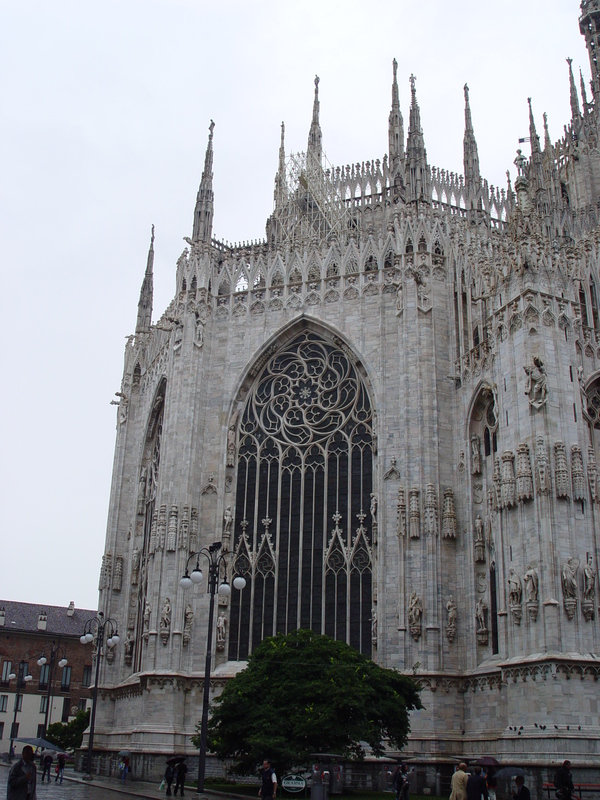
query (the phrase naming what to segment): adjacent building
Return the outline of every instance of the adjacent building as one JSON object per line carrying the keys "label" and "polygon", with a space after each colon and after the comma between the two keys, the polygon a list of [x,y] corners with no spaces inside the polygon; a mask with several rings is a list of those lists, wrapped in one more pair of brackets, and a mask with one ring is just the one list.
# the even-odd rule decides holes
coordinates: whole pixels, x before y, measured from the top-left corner
{"label": "adjacent building", "polygon": [[[303,626],[345,641],[384,665],[419,677],[425,709],[412,715],[412,735],[405,754],[427,765],[487,754],[532,765],[548,765],[569,755],[574,764],[600,767],[600,635],[598,616],[600,405],[600,3],[583,0],[579,24],[590,54],[591,87],[577,81],[569,61],[564,90],[570,93],[571,116],[559,141],[551,140],[547,121],[529,99],[529,154],[518,151],[506,187],[491,187],[481,172],[468,87],[464,86],[463,176],[430,166],[413,75],[406,129],[399,99],[397,64],[393,66],[388,152],[370,161],[333,167],[324,156],[317,79],[306,151],[287,157],[283,124],[273,208],[263,241],[233,244],[213,238],[213,123],[188,244],[176,264],[176,296],[156,321],[152,322],[154,231],[139,302],[136,327],[126,346],[106,544],[100,579],[100,608],[119,623],[122,644],[103,661],[95,746],[108,753],[127,747],[135,755],[192,750],[189,738],[200,716],[209,599],[204,588],[185,591],[178,582],[200,549],[220,540],[229,553],[226,577],[244,575],[247,587],[219,600],[214,642],[214,692],[236,673],[262,638]],[[239,184],[250,202],[252,188]]]}
{"label": "adjacent building", "polygon": [[93,681],[92,668],[92,646],[82,646],[79,640],[87,620],[97,615],[94,610],[76,608],[72,602],[68,607],[45,606],[0,600],[0,752],[9,752],[11,740],[17,737],[44,737],[47,727],[54,722],[68,722],[81,710],[87,708],[90,695],[89,688]]}

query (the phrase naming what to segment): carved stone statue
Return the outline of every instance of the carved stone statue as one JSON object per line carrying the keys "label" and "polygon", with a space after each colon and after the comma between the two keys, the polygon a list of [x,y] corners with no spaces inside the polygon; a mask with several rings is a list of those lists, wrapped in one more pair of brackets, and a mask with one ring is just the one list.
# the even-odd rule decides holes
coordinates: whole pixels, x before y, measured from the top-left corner
{"label": "carved stone statue", "polygon": [[543,362],[539,356],[533,356],[533,366],[525,366],[524,369],[528,377],[527,386],[525,393],[529,398],[529,403],[534,409],[539,410],[547,401],[548,392],[546,371]]}
{"label": "carved stone statue", "polygon": [[372,609],[371,622],[371,628],[372,644],[376,646],[377,644],[377,610],[374,606]]}
{"label": "carved stone statue", "polygon": [[125,664],[129,666],[132,664],[133,659],[133,655],[134,641],[130,632],[128,630],[124,646],[124,656]]}
{"label": "carved stone statue", "polygon": [[149,630],[150,626],[151,608],[150,604],[147,599],[144,606],[143,623],[143,632],[144,638],[148,639]]}
{"label": "carved stone statue", "polygon": [[166,597],[161,611],[160,622],[160,632],[163,643],[163,645],[166,645],[169,638],[171,625],[171,603],[170,598]]}
{"label": "carved stone statue", "polygon": [[189,644],[191,637],[191,630],[193,619],[193,611],[192,607],[189,603],[185,608],[184,619],[184,625],[182,641],[184,647]]}
{"label": "carved stone statue", "polygon": [[370,507],[370,512],[373,523],[377,523],[377,497],[375,493],[371,493],[370,498],[371,498]]}
{"label": "carved stone statue", "polygon": [[138,584],[139,577],[140,561],[140,551],[136,546],[132,552],[131,571],[131,584],[134,586]]}
{"label": "carved stone statue", "polygon": [[217,624],[216,643],[217,651],[222,651],[225,649],[226,635],[227,619],[224,613],[220,613],[217,619]]}
{"label": "carved stone statue", "polygon": [[147,480],[147,471],[146,467],[142,467],[140,474],[139,482],[138,487],[138,495],[137,514],[143,515],[145,511],[146,488]]}
{"label": "carved stone statue", "polygon": [[457,606],[453,596],[451,594],[446,604],[447,616],[447,624],[445,632],[449,642],[453,642],[456,635],[457,619],[458,616],[457,611]]}
{"label": "carved stone statue", "polygon": [[231,534],[231,530],[233,519],[231,505],[228,505],[224,511],[223,526],[223,533],[228,536]]}
{"label": "carved stone statue", "polygon": [[593,559],[591,555],[588,555],[585,566],[583,568],[583,576],[584,580],[582,604],[582,611],[586,620],[591,621],[594,617],[595,589],[596,575],[596,571],[593,567]]}
{"label": "carved stone statue", "polygon": [[480,563],[485,562],[485,552],[484,529],[484,523],[480,515],[478,514],[475,521],[474,541],[475,557],[475,561]]}
{"label": "carved stone statue", "polygon": [[227,434],[227,466],[231,467],[235,466],[236,442],[236,433],[237,421],[239,412],[236,411],[231,419]]}
{"label": "carved stone statue", "polygon": [[546,495],[550,493],[551,489],[551,481],[549,461],[547,452],[543,437],[539,436],[537,439],[536,450],[536,458],[538,477],[538,484],[539,492]]}
{"label": "carved stone statue", "polygon": [[123,570],[123,556],[117,555],[115,558],[115,566],[113,578],[113,591],[121,591],[122,586]]}
{"label": "carved stone statue", "polygon": [[471,471],[474,476],[481,473],[480,438],[475,432],[471,436]]}
{"label": "carved stone statue", "polygon": [[510,569],[508,581],[509,589],[509,607],[514,620],[517,625],[520,625],[522,614],[522,584],[519,576],[514,569]]}
{"label": "carved stone statue", "polygon": [[569,620],[573,620],[577,604],[577,574],[579,566],[579,559],[573,558],[569,558],[562,568],[561,580],[563,595],[563,603],[565,611]]}
{"label": "carved stone statue", "polygon": [[412,591],[409,601],[408,617],[410,633],[415,640],[419,639],[421,635],[422,625],[422,614],[423,612],[421,600],[415,591]]}
{"label": "carved stone statue", "polygon": [[526,597],[526,604],[529,616],[532,622],[536,622],[539,608],[538,593],[538,587],[539,583],[537,570],[529,564],[523,578],[525,587]]}
{"label": "carved stone statue", "polygon": [[488,644],[487,614],[488,608],[482,597],[477,602],[476,607],[477,639],[479,644]]}

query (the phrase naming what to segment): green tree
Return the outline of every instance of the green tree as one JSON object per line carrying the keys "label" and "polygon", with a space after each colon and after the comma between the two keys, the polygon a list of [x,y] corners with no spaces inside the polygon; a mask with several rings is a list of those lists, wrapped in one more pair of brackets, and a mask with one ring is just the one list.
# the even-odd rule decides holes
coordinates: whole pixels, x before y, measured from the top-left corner
{"label": "green tree", "polygon": [[[398,750],[405,745],[410,727],[409,712],[422,707],[418,686],[414,679],[378,665],[346,644],[308,630],[298,630],[288,634],[265,639],[248,659],[248,667],[227,684],[223,692],[214,702],[208,728],[208,747],[221,759],[234,758],[237,773],[251,774],[264,757],[271,758],[281,774],[295,766],[309,765],[311,753],[320,752],[336,753],[348,758],[363,758],[365,744],[377,755],[383,754],[385,741]],[[193,742],[199,745],[199,723]]]}
{"label": "green tree", "polygon": [[81,746],[84,732],[89,725],[90,713],[89,709],[77,713],[74,719],[67,723],[54,723],[49,726],[45,737],[48,741],[65,749],[75,749]]}

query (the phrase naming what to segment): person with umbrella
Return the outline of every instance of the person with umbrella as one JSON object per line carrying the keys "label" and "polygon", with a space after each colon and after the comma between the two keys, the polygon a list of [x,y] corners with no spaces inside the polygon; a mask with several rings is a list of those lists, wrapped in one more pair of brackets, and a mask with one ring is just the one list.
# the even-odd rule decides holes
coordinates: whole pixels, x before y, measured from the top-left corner
{"label": "person with umbrella", "polygon": [[187,766],[183,760],[177,764],[176,771],[176,781],[175,785],[174,794],[176,796],[179,788],[180,790],[180,794],[183,798],[184,794],[184,789],[185,779],[187,772]]}
{"label": "person with umbrella", "polygon": [[176,769],[178,764],[185,760],[185,757],[175,756],[167,759],[166,765],[167,764],[163,780],[166,785],[166,795],[171,797],[171,787],[173,780],[176,776]]}
{"label": "person with umbrella", "polygon": [[44,777],[47,776],[47,782],[50,783],[51,777],[51,770],[53,762],[53,756],[51,751],[45,750],[42,754],[41,761],[43,769],[42,773],[41,782],[44,783]]}
{"label": "person with umbrella", "polygon": [[63,780],[65,766],[66,762],[66,758],[64,753],[59,753],[57,757],[57,765],[56,772],[55,783],[60,780],[60,784],[62,784]]}
{"label": "person with umbrella", "polygon": [[531,800],[530,790],[524,785],[524,776],[519,775],[515,777],[515,781],[517,789],[512,791],[512,797],[516,800]]}
{"label": "person with umbrella", "polygon": [[473,774],[469,775],[466,786],[467,800],[481,800],[482,796],[486,800],[488,800],[488,790],[485,777],[481,774],[482,770],[480,765],[475,765],[473,768]]}

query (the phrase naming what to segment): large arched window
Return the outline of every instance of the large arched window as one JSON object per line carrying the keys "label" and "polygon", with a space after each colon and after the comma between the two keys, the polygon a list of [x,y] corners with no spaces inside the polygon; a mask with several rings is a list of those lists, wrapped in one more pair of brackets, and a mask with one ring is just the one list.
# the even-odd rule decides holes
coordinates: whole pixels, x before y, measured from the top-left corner
{"label": "large arched window", "polygon": [[372,492],[372,408],[360,366],[337,346],[313,332],[305,331],[281,347],[267,362],[249,390],[240,421],[234,547],[234,570],[247,578],[246,590],[231,596],[229,659],[244,659],[264,637],[305,627],[345,641],[363,653],[371,654],[372,573],[370,496]]}

